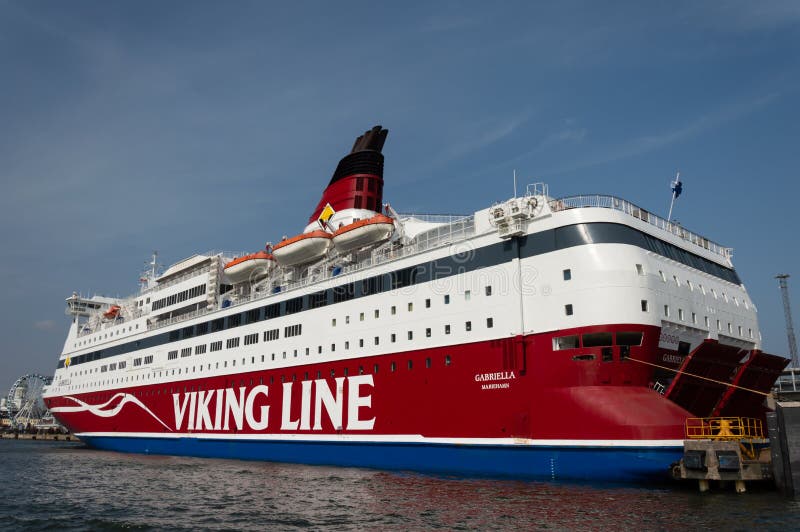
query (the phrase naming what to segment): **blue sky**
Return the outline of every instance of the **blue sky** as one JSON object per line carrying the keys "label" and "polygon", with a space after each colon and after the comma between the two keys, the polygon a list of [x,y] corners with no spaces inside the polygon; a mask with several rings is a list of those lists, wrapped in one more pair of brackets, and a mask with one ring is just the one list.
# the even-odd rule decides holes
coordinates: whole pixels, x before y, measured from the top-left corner
{"label": "blue sky", "polygon": [[787,271],[796,314],[800,314],[797,222],[800,170],[800,2],[637,2],[194,2],[0,1],[0,213],[5,303],[0,310],[0,393],[24,372],[52,373],[68,326],[63,300],[74,290],[124,296],[135,291],[138,273],[154,248],[166,264],[209,249],[253,250],[302,228],[341,156],[348,151],[356,135],[378,123],[387,127],[385,200],[405,212],[468,213],[511,195],[514,168],[524,181],[547,181],[552,195],[599,193],[618,195],[665,216],[669,206],[669,181],[679,168],[686,185],[674,213],[684,226],[735,249],[735,264],[760,312],[765,351],[788,354],[782,306],[774,274]]}

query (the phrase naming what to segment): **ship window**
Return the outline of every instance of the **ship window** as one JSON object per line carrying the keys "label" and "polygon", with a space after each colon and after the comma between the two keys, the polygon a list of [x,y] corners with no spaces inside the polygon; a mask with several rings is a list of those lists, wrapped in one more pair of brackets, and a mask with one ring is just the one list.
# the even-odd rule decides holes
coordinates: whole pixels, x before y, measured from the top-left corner
{"label": "ship window", "polygon": [[445,295],[444,296],[444,304],[446,304],[446,305],[450,303],[450,298],[449,294]]}
{"label": "ship window", "polygon": [[332,343],[331,346],[331,352],[335,352],[335,343]]}
{"label": "ship window", "polygon": [[247,323],[253,323],[259,321],[261,318],[261,309],[259,308],[255,308],[257,309],[252,309],[248,311],[247,312]]}
{"label": "ship window", "polygon": [[364,321],[365,317],[365,315],[362,311],[359,316],[359,321]]}
{"label": "ship window", "polygon": [[719,320],[716,321],[717,329],[720,330],[722,329],[721,325],[721,321]]}
{"label": "ship window", "polygon": [[391,314],[394,315],[396,314],[396,306],[392,305],[394,306],[391,306]]}
{"label": "ship window", "polygon": [[563,280],[567,281],[571,280],[571,269],[564,269],[562,273],[563,275]]}
{"label": "ship window", "polygon": [[380,337],[376,336],[374,338],[374,345],[379,345],[379,338]]}
{"label": "ship window", "polygon": [[426,368],[430,368],[431,366],[431,358],[427,357],[425,361]]}
{"label": "ship window", "polygon": [[426,328],[426,337],[431,337],[431,328]]}
{"label": "ship window", "polygon": [[690,291],[694,291],[694,287],[692,282],[689,280],[687,280],[687,285],[690,290]]}
{"label": "ship window", "polygon": [[349,341],[345,341],[345,345],[344,348],[345,350],[349,350]]}
{"label": "ship window", "polygon": [[567,336],[553,338],[553,350],[560,350],[571,349],[579,347],[579,340],[577,335],[571,335]]}
{"label": "ship window", "polygon": [[464,294],[465,300],[465,301],[469,301],[471,298],[471,292],[470,290],[466,290]]}
{"label": "ship window", "polygon": [[493,318],[489,317],[486,321],[487,327],[488,328],[493,328]]}
{"label": "ship window", "polygon": [[336,318],[333,318],[331,321],[331,326],[334,327],[336,326]]}
{"label": "ship window", "polygon": [[345,319],[345,323],[348,324],[350,323],[350,316],[348,315],[346,315]]}
{"label": "ship window", "polygon": [[573,306],[572,304],[569,304],[565,305],[565,313],[568,317],[569,316],[573,315]]}
{"label": "ship window", "polygon": [[450,325],[448,324],[446,324],[444,328],[444,331],[446,335],[449,335],[450,333]]}
{"label": "ship window", "polygon": [[451,364],[451,359],[450,355],[445,355],[445,366],[450,366]]}
{"label": "ship window", "polygon": [[693,324],[696,324],[697,322],[697,317],[695,312],[692,312],[691,319]]}
{"label": "ship window", "polygon": [[591,361],[595,359],[595,355],[593,354],[582,354],[578,355],[574,355],[572,358],[573,361]]}
{"label": "ship window", "polygon": [[413,368],[413,362],[412,360],[408,360],[407,365],[408,370],[414,369]]}
{"label": "ship window", "polygon": [[709,320],[708,316],[704,316],[704,324],[707,329],[710,325],[709,324]]}
{"label": "ship window", "polygon": [[363,339],[359,339],[359,347],[363,347],[364,345],[364,341]]}
{"label": "ship window", "polygon": [[738,332],[739,336],[743,336],[743,330],[742,326],[738,326]]}
{"label": "ship window", "polygon": [[323,290],[309,295],[309,307],[312,309],[319,308],[327,305],[327,291]]}
{"label": "ship window", "polygon": [[393,332],[390,336],[390,340],[393,344],[396,340],[396,334],[394,333]]}
{"label": "ship window", "polygon": [[280,303],[275,303],[269,305],[265,307],[265,319],[272,319],[276,318],[280,316]]}
{"label": "ship window", "polygon": [[636,264],[636,270],[638,275],[644,275],[644,270],[642,264]]}
{"label": "ship window", "polygon": [[390,367],[390,371],[393,372],[396,370],[396,364],[395,362],[391,362]]}
{"label": "ship window", "polygon": [[684,313],[683,309],[678,308],[678,314],[679,320],[683,321],[684,319]]}
{"label": "ship window", "polygon": [[662,272],[664,271],[659,270],[659,274],[661,278],[662,282],[666,283],[666,278],[664,273]]}
{"label": "ship window", "polygon": [[375,309],[374,312],[374,318],[377,319],[378,319],[380,315],[380,311],[377,309]]}
{"label": "ship window", "polygon": [[732,333],[732,326],[730,322],[728,322],[727,327],[729,333]]}
{"label": "ship window", "polygon": [[345,377],[349,375],[349,370],[348,368],[344,368],[343,373],[343,374]]}
{"label": "ship window", "polygon": [[357,209],[361,209],[362,207],[362,197],[359,193],[355,196],[354,203],[354,208]]}
{"label": "ship window", "polygon": [[409,302],[407,306],[407,308],[409,312],[413,311],[413,302]]}
{"label": "ship window", "polygon": [[321,354],[322,352],[322,346],[318,346],[318,354]]}
{"label": "ship window", "polygon": [[608,362],[613,361],[613,348],[611,347],[603,347],[601,350],[602,361],[604,362]]}
{"label": "ship window", "polygon": [[465,324],[465,330],[467,331],[471,331],[472,328],[471,321],[466,321]]}
{"label": "ship window", "polygon": [[641,345],[643,336],[643,332],[621,332],[616,332],[616,342],[618,345],[635,346]]}
{"label": "ship window", "polygon": [[612,333],[608,332],[599,332],[597,333],[587,333],[583,335],[583,347],[588,347],[609,346],[613,345]]}
{"label": "ship window", "polygon": [[641,309],[643,312],[647,312],[648,310],[648,301],[646,300],[641,300]]}
{"label": "ship window", "polygon": [[412,340],[413,338],[413,331],[409,331],[408,330],[407,335],[408,340]]}
{"label": "ship window", "polygon": [[291,314],[303,311],[303,296],[285,301],[285,314]]}
{"label": "ship window", "polygon": [[669,305],[664,305],[664,315],[667,317],[669,317]]}
{"label": "ship window", "polygon": [[431,306],[431,300],[428,298],[426,298],[425,302],[425,306],[426,308],[430,308]]}
{"label": "ship window", "polygon": [[365,190],[364,189],[364,178],[362,177],[357,177],[356,180],[356,190],[361,191]]}
{"label": "ship window", "polygon": [[673,278],[676,284],[676,286],[680,286],[680,282],[676,275],[673,275]]}

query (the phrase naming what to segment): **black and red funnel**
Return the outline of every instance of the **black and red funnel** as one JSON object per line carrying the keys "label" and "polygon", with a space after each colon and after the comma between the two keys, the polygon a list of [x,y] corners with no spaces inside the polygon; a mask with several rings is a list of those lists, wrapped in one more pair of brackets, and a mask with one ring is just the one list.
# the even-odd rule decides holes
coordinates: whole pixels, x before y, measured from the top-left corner
{"label": "black and red funnel", "polygon": [[389,131],[378,125],[357,138],[350,153],[341,159],[322,197],[310,218],[309,223],[316,223],[328,203],[337,212],[349,209],[360,209],[377,212],[382,211],[383,173],[384,156],[381,152]]}

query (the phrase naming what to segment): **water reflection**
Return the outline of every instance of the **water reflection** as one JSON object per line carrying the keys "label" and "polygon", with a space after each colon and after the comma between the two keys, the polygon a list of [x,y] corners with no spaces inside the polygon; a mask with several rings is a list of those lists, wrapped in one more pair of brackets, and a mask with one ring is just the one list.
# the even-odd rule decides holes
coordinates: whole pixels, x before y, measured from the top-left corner
{"label": "water reflection", "polygon": [[652,488],[541,483],[449,478],[368,470],[254,462],[120,454],[91,450],[72,444],[0,441],[0,461],[4,478],[0,502],[0,528],[45,529],[56,524],[62,529],[111,528],[117,527],[203,529],[287,529],[302,528],[348,530],[379,529],[570,529],[581,530],[614,528],[627,529],[668,530],[683,528],[773,529],[793,527],[800,515],[798,504],[765,490],[738,495],[729,490],[700,495],[693,486]]}

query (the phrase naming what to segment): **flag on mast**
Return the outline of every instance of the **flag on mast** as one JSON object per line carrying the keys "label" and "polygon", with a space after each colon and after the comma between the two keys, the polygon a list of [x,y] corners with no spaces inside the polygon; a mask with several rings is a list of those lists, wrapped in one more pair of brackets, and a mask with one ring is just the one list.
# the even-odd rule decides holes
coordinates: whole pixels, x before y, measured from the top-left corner
{"label": "flag on mast", "polygon": [[678,171],[674,180],[671,184],[672,196],[668,217],[668,222],[672,221],[671,220],[671,216],[673,209],[675,199],[679,197],[682,192],[682,183],[680,179],[680,172]]}
{"label": "flag on mast", "polygon": [[675,199],[677,199],[680,195],[682,191],[682,183],[680,179],[680,172],[678,172],[675,179],[672,184],[672,191]]}

